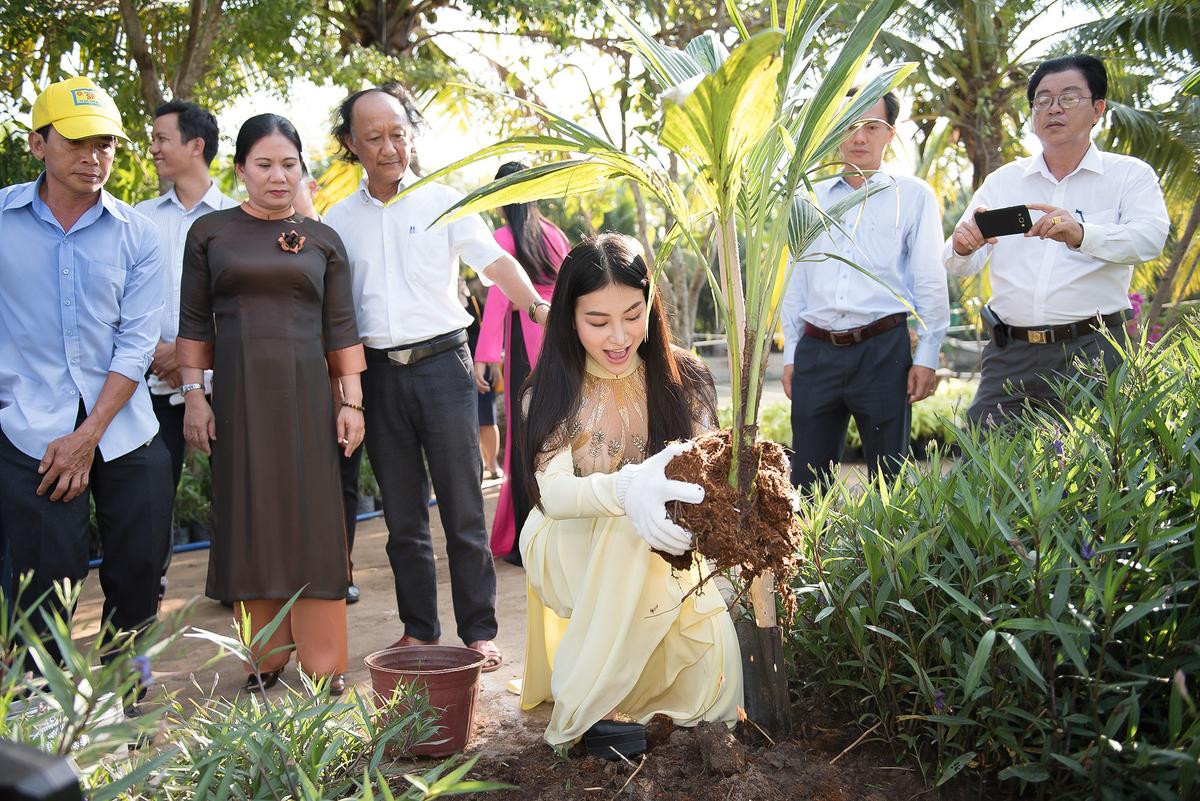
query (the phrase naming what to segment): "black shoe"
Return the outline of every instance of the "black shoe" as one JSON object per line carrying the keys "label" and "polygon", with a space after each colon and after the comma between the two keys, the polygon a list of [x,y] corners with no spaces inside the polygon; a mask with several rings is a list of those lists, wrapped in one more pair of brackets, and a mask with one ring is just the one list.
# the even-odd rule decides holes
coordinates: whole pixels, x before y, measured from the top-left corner
{"label": "black shoe", "polygon": [[331,697],[339,697],[345,692],[346,686],[345,674],[339,674],[330,678],[329,687],[329,693]]}
{"label": "black shoe", "polygon": [[360,590],[355,584],[351,583],[348,587],[345,600],[347,604],[352,604],[357,603],[360,599]]}
{"label": "black shoe", "polygon": [[259,673],[252,673],[248,675],[243,689],[248,692],[264,692],[275,686],[284,668],[273,671],[267,671]]}
{"label": "black shoe", "polygon": [[645,726],[641,724],[602,720],[590,727],[582,736],[589,755],[602,759],[613,760],[632,757],[643,753],[647,750]]}

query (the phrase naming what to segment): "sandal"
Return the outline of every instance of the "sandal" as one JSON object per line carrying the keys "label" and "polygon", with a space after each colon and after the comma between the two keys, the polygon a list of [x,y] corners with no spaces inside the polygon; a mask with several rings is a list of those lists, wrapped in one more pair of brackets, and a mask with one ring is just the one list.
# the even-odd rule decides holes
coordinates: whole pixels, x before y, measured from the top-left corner
{"label": "sandal", "polygon": [[406,634],[398,640],[389,645],[387,649],[395,648],[416,646],[435,645],[439,645],[439,637],[428,641],[419,639]]}
{"label": "sandal", "polygon": [[247,692],[264,692],[272,688],[278,681],[283,671],[283,668],[272,671],[267,671],[249,674],[243,688]]}
{"label": "sandal", "polygon": [[467,647],[479,652],[486,658],[481,671],[485,673],[492,672],[498,669],[503,663],[503,657],[501,652],[492,640],[480,640],[469,644]]}

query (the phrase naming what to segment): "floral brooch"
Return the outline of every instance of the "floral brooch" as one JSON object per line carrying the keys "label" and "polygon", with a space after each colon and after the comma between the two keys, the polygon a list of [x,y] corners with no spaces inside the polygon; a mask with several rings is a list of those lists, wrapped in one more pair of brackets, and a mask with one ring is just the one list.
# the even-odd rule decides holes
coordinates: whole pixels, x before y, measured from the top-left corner
{"label": "floral brooch", "polygon": [[295,229],[285,233],[281,233],[277,240],[280,247],[283,251],[291,253],[298,253],[303,249],[306,239],[303,235],[299,235]]}

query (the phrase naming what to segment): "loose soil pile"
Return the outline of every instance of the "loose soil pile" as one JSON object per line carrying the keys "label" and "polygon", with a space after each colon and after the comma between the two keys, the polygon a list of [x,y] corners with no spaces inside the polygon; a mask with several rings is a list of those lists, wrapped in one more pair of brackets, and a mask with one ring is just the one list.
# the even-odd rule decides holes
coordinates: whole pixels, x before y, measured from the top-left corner
{"label": "loose soil pile", "polygon": [[732,733],[720,724],[704,724],[694,729],[674,728],[666,718],[657,718],[648,725],[649,753],[628,762],[603,760],[578,754],[562,760],[544,742],[529,746],[514,755],[482,757],[471,772],[471,778],[505,782],[519,789],[487,794],[498,801],[578,801],[582,800],[661,801],[894,801],[918,797],[923,801],[954,801],[1000,797],[961,783],[932,789],[913,766],[895,766],[893,757],[878,743],[865,740],[844,753],[859,737],[863,729],[855,723],[831,719],[808,705],[795,707],[793,718],[804,722],[794,736],[773,745],[744,723]]}
{"label": "loose soil pile", "polygon": [[[745,454],[743,458],[758,459],[759,468],[755,480],[752,504],[745,510],[737,491],[728,481],[732,451],[730,430],[719,430],[697,438],[692,449],[673,458],[666,468],[667,478],[699,484],[705,489],[705,500],[699,504],[675,502],[668,505],[668,513],[675,522],[695,535],[695,549],[712,563],[714,571],[740,566],[744,578],[750,578],[770,569],[783,576],[791,571],[798,548],[800,528],[793,509],[794,490],[790,482],[790,473],[785,451],[777,443],[760,440],[754,444],[754,454]],[[693,561],[693,552],[689,551],[679,557],[659,552],[675,569],[687,569]]]}

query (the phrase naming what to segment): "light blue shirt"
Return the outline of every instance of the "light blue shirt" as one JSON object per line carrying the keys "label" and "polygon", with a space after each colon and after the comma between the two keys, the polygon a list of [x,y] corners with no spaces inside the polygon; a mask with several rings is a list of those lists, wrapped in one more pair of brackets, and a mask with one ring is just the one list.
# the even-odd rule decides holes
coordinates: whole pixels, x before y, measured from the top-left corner
{"label": "light blue shirt", "polygon": [[159,333],[162,298],[162,268],[158,234],[151,222],[102,190],[98,201],[66,233],[37,193],[42,177],[36,181],[0,189],[0,316],[0,428],[15,446],[32,458],[41,459],[50,442],[75,430],[81,400],[90,414],[110,371],[138,383],[132,398],[117,413],[98,444],[103,459],[113,460],[152,440],[158,428],[144,380]]}
{"label": "light blue shirt", "polygon": [[[940,348],[949,325],[949,302],[946,276],[941,257],[942,239],[941,218],[932,188],[919,179],[877,172],[868,177],[868,185],[884,185],[861,205],[855,205],[842,216],[842,230],[835,229],[818,237],[809,253],[795,262],[783,300],[781,314],[787,358],[792,358],[806,322],[823,329],[836,331],[860,327],[891,314],[909,311],[906,302],[917,312],[918,343],[913,358],[914,364],[936,370]],[[841,177],[823,181],[814,187],[818,205],[826,210],[854,189]],[[876,280],[842,261],[823,257],[822,253],[834,254],[863,268]]]}
{"label": "light blue shirt", "polygon": [[[192,224],[203,215],[211,212],[236,207],[238,202],[222,193],[214,181],[201,199],[190,210],[183,207],[173,187],[162,195],[139,203],[134,208],[153,222],[159,233],[164,264],[163,275],[163,307],[159,337],[162,342],[174,342],[178,331],[180,289],[185,240]],[[168,395],[178,392],[155,375],[149,375],[147,381],[151,394]]]}

